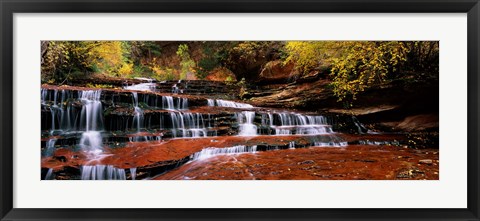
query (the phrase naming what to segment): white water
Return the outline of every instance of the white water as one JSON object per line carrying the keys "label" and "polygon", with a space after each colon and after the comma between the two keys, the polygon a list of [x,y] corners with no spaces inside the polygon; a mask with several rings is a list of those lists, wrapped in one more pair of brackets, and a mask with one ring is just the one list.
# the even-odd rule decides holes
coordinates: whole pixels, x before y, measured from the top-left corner
{"label": "white water", "polygon": [[201,151],[196,153],[191,156],[191,160],[202,160],[207,159],[214,156],[223,155],[233,154],[248,153],[256,153],[257,149],[257,146],[250,146],[238,145],[240,146],[236,146],[225,148],[218,148],[210,147],[206,148]]}
{"label": "white water", "polygon": [[262,115],[262,126],[267,126],[275,130],[275,135],[317,135],[328,134],[333,133],[333,131],[328,123],[326,118],[322,116],[314,116],[304,115],[296,113],[268,113]]}
{"label": "white water", "polygon": [[82,166],[81,173],[81,179],[84,180],[126,180],[126,174],[124,169],[122,169],[116,168],[110,165],[96,165],[94,166]]}
{"label": "white water", "polygon": [[137,133],[140,132],[140,131],[143,126],[143,118],[144,114],[142,109],[138,106],[138,95],[136,92],[132,92],[133,101],[134,109],[134,113],[133,124],[136,125],[137,129]]}
{"label": "white water", "polygon": [[48,96],[48,90],[43,88],[41,90],[41,104],[46,104],[47,94]]}
{"label": "white water", "polygon": [[156,86],[156,84],[154,83],[140,83],[142,84],[138,84],[124,87],[124,89],[130,90],[147,91],[151,91],[155,90]]}
{"label": "white water", "polygon": [[183,90],[178,88],[177,84],[174,84],[172,87],[172,93],[178,94],[179,93],[183,93]]}
{"label": "white water", "polygon": [[162,136],[132,136],[134,137],[129,137],[129,141],[132,142],[152,141],[160,141],[162,140]]}
{"label": "white water", "polygon": [[[74,123],[76,119],[71,107],[71,103],[68,103],[67,100],[73,99],[73,94],[69,91],[61,90],[60,102],[58,102],[58,90],[53,90],[53,95],[51,96],[48,89],[41,89],[41,104],[45,108],[50,110],[51,117],[50,126],[49,130],[51,135],[56,134],[61,134],[69,130],[75,129],[77,125]],[[65,108],[65,104],[67,105]],[[50,101],[51,103],[47,102]]]}
{"label": "white water", "polygon": [[156,83],[153,83],[153,79],[145,78],[134,78],[140,80],[148,81],[147,83],[143,83],[131,85],[129,86],[125,86],[124,89],[130,90],[147,91],[154,91],[156,88]]}
{"label": "white water", "polygon": [[91,130],[95,131],[103,127],[103,113],[102,104],[100,100],[101,90],[94,90],[90,91],[80,91],[81,95],[80,96],[80,100],[83,104],[81,112],[81,121],[84,126],[86,131],[91,131]]}
{"label": "white water", "polygon": [[237,108],[253,108],[253,106],[249,104],[236,102],[232,101],[224,100],[218,99],[220,100],[216,100],[216,106],[226,107]]}
{"label": "white water", "polygon": [[172,135],[175,137],[207,137],[207,131],[204,120],[202,114],[198,113],[171,112],[170,114],[172,122]]}
{"label": "white water", "polygon": [[131,179],[134,180],[136,179],[136,172],[137,168],[130,168]]}
{"label": "white water", "polygon": [[357,128],[359,134],[364,134],[364,131],[368,131],[364,126],[356,117],[352,116],[352,120],[355,125]]}
{"label": "white water", "polygon": [[344,147],[348,145],[348,142],[335,142],[331,141],[333,142],[315,142],[313,146],[320,147]]}
{"label": "white water", "polygon": [[79,145],[80,145],[81,149],[87,152],[91,160],[92,159],[96,159],[100,156],[97,156],[103,152],[102,143],[102,137],[100,132],[98,131],[87,131],[83,133],[82,134]]}
{"label": "white water", "polygon": [[80,91],[81,94],[80,99],[83,105],[81,113],[81,124],[85,126],[85,130],[82,134],[79,145],[81,146],[82,150],[86,151],[89,159],[98,159],[99,154],[103,152],[102,143],[102,137],[100,131],[103,127],[103,112],[102,105],[100,99],[101,94],[101,90],[97,90],[95,91]]}
{"label": "white water", "polygon": [[396,146],[400,145],[400,142],[393,140],[395,141],[373,141],[365,140],[361,140],[360,139],[359,144],[364,145],[392,145]]}
{"label": "white water", "polygon": [[177,98],[177,109],[180,110],[184,110],[188,109],[188,98],[179,98],[181,97]]}
{"label": "white water", "polygon": [[215,100],[211,99],[207,99],[207,105],[210,106],[215,106]]}
{"label": "white water", "polygon": [[162,108],[168,110],[175,110],[175,108],[173,98],[172,96],[162,96]]}
{"label": "white water", "polygon": [[44,180],[52,180],[54,179],[53,170],[52,168],[49,168],[44,178]]}
{"label": "white water", "polygon": [[54,153],[55,149],[55,144],[57,140],[55,139],[49,139],[46,144],[46,148],[44,154],[44,156],[50,156]]}
{"label": "white water", "polygon": [[237,114],[237,120],[239,124],[239,136],[256,136],[257,134],[257,126],[253,124],[253,121],[255,116],[255,112],[251,111],[244,111],[242,112]]}

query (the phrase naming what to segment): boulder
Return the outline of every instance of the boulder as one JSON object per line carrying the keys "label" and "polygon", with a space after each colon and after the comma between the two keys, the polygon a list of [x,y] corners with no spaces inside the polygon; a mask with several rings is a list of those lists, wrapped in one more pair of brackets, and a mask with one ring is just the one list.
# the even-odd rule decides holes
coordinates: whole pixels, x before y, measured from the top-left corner
{"label": "boulder", "polygon": [[291,63],[284,64],[283,61],[279,60],[274,60],[276,61],[271,61],[265,64],[259,75],[257,82],[258,83],[262,84],[263,83],[270,83],[268,84],[277,83],[286,83],[288,82],[295,77],[299,75],[299,72],[294,68],[294,64],[290,62]]}

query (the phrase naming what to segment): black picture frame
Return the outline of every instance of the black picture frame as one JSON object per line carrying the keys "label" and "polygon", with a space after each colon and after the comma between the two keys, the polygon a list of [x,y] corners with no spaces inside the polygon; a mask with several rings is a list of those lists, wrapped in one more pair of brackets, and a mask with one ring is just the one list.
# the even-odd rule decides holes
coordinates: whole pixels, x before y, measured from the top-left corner
{"label": "black picture frame", "polygon": [[[1,143],[0,154],[1,169],[0,182],[1,189],[0,202],[0,220],[158,220],[319,220],[323,219],[352,220],[394,219],[399,220],[479,220],[479,173],[479,117],[479,62],[479,24],[480,5],[478,0],[339,0],[229,0],[144,0],[140,1],[130,0],[72,0],[0,0],[1,14],[1,56],[0,64],[2,72],[0,76],[1,88],[1,115],[0,122],[1,128],[0,137]],[[174,12],[215,13],[273,13],[277,12],[288,13],[451,13],[468,13],[468,27],[468,192],[468,208],[464,209],[21,209],[13,208],[13,130],[13,117],[14,113],[13,104],[13,13],[84,13],[170,13]]]}

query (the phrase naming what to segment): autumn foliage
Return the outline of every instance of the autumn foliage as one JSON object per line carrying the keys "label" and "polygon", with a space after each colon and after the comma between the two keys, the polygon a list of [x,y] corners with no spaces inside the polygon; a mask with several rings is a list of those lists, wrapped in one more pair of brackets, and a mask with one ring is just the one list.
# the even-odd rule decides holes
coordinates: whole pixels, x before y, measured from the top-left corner
{"label": "autumn foliage", "polygon": [[147,77],[159,80],[192,79],[211,79],[210,75],[218,74],[218,70],[225,70],[234,74],[234,79],[240,79],[244,78],[249,82],[255,82],[261,71],[269,61],[280,61],[286,64],[294,64],[295,71],[301,75],[321,75],[331,81],[330,87],[340,102],[355,100],[358,94],[372,87],[384,84],[396,79],[415,81],[425,78],[438,78],[438,68],[439,42],[401,41],[242,41],[176,42],[132,41],[45,41],[41,43],[42,81],[50,83],[60,84],[75,78],[88,76],[93,73],[114,77],[130,78],[137,77]]}

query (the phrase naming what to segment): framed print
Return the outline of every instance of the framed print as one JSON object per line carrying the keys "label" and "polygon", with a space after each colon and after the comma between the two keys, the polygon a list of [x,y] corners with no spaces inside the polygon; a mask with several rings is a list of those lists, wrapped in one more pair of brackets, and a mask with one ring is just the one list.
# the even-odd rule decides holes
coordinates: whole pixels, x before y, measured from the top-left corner
{"label": "framed print", "polygon": [[2,1],[1,81],[2,85],[1,220],[60,220],[147,219],[180,220],[213,219],[289,220],[330,219],[350,220],[379,218],[384,219],[421,220],[426,219],[479,220],[478,165],[478,51],[478,1],[344,1],[336,2],[320,1],[163,1],[114,1],[65,2],[61,1]]}

